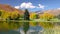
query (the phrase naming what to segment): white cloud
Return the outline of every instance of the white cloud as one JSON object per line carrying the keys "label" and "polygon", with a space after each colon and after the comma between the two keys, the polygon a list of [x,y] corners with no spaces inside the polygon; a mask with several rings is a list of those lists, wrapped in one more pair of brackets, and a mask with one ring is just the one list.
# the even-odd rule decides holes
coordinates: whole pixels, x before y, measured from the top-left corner
{"label": "white cloud", "polygon": [[31,2],[25,3],[25,2],[20,5],[21,6],[16,6],[14,7],[18,9],[21,8],[39,8],[44,9],[45,6],[40,4],[37,5],[39,6],[34,6]]}
{"label": "white cloud", "polygon": [[44,9],[46,7],[44,5],[38,4],[40,8]]}
{"label": "white cloud", "polygon": [[59,9],[60,11],[60,8],[56,8]]}
{"label": "white cloud", "polygon": [[21,8],[19,6],[15,6],[16,10],[17,9]]}
{"label": "white cloud", "polygon": [[32,6],[34,5],[30,2],[26,3],[23,3],[19,6],[22,8],[35,8],[35,6]]}

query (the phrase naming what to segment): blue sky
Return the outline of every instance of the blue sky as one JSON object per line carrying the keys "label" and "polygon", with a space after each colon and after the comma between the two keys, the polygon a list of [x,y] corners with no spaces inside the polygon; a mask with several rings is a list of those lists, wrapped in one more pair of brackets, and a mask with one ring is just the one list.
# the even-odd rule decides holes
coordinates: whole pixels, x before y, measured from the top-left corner
{"label": "blue sky", "polygon": [[[55,9],[59,8],[60,10],[60,0],[0,0],[0,4],[8,4],[18,9],[26,9],[26,8],[32,11],[44,10]],[[24,6],[23,7],[23,5],[24,5]]]}

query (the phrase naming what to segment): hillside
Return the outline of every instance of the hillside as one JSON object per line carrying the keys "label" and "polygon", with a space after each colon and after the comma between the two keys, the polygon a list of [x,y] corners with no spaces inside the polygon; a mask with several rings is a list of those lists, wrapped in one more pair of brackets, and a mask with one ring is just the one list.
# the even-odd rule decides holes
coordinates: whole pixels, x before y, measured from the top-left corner
{"label": "hillside", "polygon": [[23,14],[23,11],[21,10],[19,10],[9,5],[5,4],[0,4],[0,10],[2,10],[12,12],[16,11],[20,14]]}

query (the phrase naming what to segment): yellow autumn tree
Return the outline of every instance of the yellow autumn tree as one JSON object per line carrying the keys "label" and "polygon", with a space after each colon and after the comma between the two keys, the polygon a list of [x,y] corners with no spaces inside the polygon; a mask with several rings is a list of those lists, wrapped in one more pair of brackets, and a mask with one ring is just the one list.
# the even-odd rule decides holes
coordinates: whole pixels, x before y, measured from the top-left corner
{"label": "yellow autumn tree", "polygon": [[[54,18],[54,16],[55,15],[51,14],[45,12],[44,14],[40,15],[40,19],[44,19],[46,21],[51,21],[49,20]],[[53,28],[54,24],[49,22],[39,22],[39,25],[43,27],[44,28]]]}
{"label": "yellow autumn tree", "polygon": [[16,11],[13,12],[12,11],[10,15],[12,19],[17,18],[18,14],[18,12]]}
{"label": "yellow autumn tree", "polygon": [[2,10],[0,10],[0,18],[4,19],[8,18],[8,17],[10,14],[10,12]]}
{"label": "yellow autumn tree", "polygon": [[[33,20],[38,18],[37,14],[35,13],[30,13],[30,19]],[[36,26],[37,24],[37,22],[30,22],[30,24],[29,22],[30,26]]]}
{"label": "yellow autumn tree", "polygon": [[45,12],[44,14],[40,15],[40,18],[43,19],[48,20],[49,22],[49,20],[54,18],[54,16],[55,15],[51,14]]}
{"label": "yellow autumn tree", "polygon": [[20,15],[19,14],[17,11],[13,11],[15,12],[11,12],[10,17],[9,15],[8,20],[17,20],[17,22],[13,21],[14,22],[7,22],[11,24],[9,24],[9,29],[18,29],[16,28],[20,27],[20,22],[18,22],[19,20]]}
{"label": "yellow autumn tree", "polygon": [[30,19],[36,19],[36,13],[31,13],[30,15]]}
{"label": "yellow autumn tree", "polygon": [[[8,22],[8,19],[6,23],[6,21],[1,21],[0,22],[0,30],[7,29],[7,30],[10,29],[16,29],[21,26],[19,24],[21,23],[13,22]],[[10,15],[12,19],[17,18],[17,16],[19,16],[17,11],[10,12],[8,11],[0,10],[0,17],[1,19],[0,20],[2,19],[3,20],[5,19],[6,20]],[[9,24],[10,23],[12,24]],[[17,23],[17,24],[16,25],[16,23]]]}
{"label": "yellow autumn tree", "polygon": [[16,11],[10,12],[8,11],[0,10],[0,18],[5,19],[7,19],[10,15],[11,17],[12,18],[16,18],[18,16],[18,12]]}
{"label": "yellow autumn tree", "polygon": [[2,16],[3,19],[7,19],[10,15],[10,12],[4,12]]}

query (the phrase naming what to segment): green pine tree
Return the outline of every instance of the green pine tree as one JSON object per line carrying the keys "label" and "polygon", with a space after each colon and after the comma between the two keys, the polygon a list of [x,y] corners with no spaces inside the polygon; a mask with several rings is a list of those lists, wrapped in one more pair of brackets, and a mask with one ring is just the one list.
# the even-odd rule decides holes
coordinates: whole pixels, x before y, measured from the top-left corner
{"label": "green pine tree", "polygon": [[[24,22],[23,27],[23,29],[25,33],[26,34],[29,28],[29,22]],[[29,21],[30,20],[29,17],[29,13],[27,9],[25,9],[24,18],[24,20]]]}

